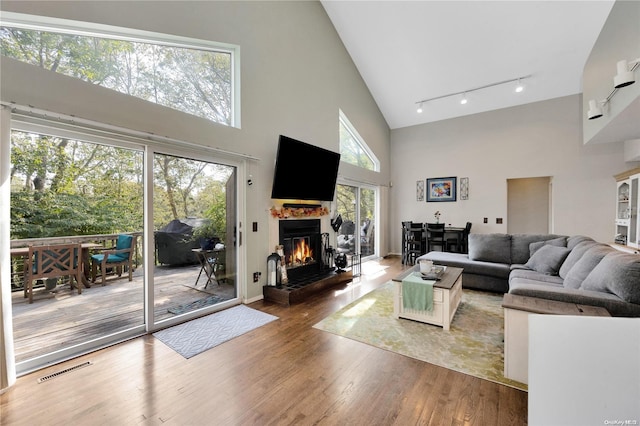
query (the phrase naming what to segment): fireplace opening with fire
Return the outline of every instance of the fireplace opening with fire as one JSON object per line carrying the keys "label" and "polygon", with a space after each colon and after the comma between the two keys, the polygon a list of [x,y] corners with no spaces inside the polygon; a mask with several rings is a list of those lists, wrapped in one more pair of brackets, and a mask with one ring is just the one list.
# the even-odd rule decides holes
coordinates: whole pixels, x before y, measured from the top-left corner
{"label": "fireplace opening with fire", "polygon": [[285,261],[287,269],[291,269],[297,267],[311,264],[316,262],[314,255],[314,251],[310,243],[310,237],[307,236],[303,237],[296,237],[292,238],[292,249],[288,257],[285,254]]}

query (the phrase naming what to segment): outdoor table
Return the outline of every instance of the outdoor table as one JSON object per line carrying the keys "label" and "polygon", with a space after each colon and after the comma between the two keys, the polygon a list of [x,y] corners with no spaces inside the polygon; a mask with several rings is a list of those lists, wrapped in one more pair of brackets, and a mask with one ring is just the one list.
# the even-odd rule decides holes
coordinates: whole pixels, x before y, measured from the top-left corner
{"label": "outdoor table", "polygon": [[205,288],[214,281],[220,285],[215,275],[215,271],[220,264],[219,259],[220,254],[225,250],[221,249],[206,250],[198,248],[199,249],[192,249],[199,261],[201,266],[198,276],[194,285],[195,288],[204,270],[207,277],[207,281]]}

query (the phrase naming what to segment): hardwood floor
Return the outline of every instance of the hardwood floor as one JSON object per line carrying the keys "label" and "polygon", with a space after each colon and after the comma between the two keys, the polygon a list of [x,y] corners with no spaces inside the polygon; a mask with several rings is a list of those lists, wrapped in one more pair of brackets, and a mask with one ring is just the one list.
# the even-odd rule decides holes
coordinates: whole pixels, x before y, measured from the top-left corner
{"label": "hardwood floor", "polygon": [[[306,302],[288,307],[260,301],[248,306],[279,316],[278,320],[187,360],[151,336],[139,338],[19,378],[17,384],[0,396],[0,424],[22,425],[46,424],[75,425],[95,424],[258,425],[296,424],[403,425],[522,425],[527,423],[527,393],[432,365],[312,328],[314,324],[353,300],[385,283],[404,268],[397,257],[363,264],[363,276],[359,281],[338,289],[329,290]],[[85,362],[92,361],[93,365],[64,374],[38,385],[36,379]]]}

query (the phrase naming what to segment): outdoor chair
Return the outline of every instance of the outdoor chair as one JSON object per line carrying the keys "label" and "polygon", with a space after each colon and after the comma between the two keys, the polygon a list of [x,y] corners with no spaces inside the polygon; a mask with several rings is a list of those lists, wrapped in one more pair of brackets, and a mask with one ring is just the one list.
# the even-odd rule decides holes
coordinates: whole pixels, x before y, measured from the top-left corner
{"label": "outdoor chair", "polygon": [[133,261],[136,245],[136,239],[133,235],[122,234],[117,237],[116,246],[112,248],[98,249],[101,253],[91,255],[92,270],[91,275],[92,282],[96,282],[98,269],[100,269],[102,286],[106,284],[107,269],[111,269],[120,278],[123,272],[123,268],[127,268],[129,281],[132,281],[133,268]]}
{"label": "outdoor chair", "polygon": [[81,289],[82,285],[81,281],[82,265],[80,258],[81,248],[80,244],[63,244],[36,246],[30,246],[28,256],[25,260],[24,271],[25,269],[25,276],[24,297],[29,299],[29,304],[33,303],[33,284],[34,280],[69,276],[71,289],[73,286],[73,279],[75,279],[78,294],[81,294]]}

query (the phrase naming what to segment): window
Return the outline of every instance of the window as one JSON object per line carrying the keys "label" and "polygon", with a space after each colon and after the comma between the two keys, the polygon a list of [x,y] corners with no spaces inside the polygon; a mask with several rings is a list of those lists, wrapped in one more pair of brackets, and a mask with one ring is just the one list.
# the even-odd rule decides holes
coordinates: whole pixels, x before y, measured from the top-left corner
{"label": "window", "polygon": [[340,110],[339,124],[340,132],[340,145],[341,161],[343,161],[368,170],[379,171],[379,161],[364,142],[355,129]]}
{"label": "window", "polygon": [[237,92],[233,87],[239,80],[235,74],[234,64],[236,47],[209,42],[112,27],[91,25],[79,22],[27,16],[7,13],[0,28],[0,51],[2,55],[152,102],[229,126],[234,126],[234,98]]}

